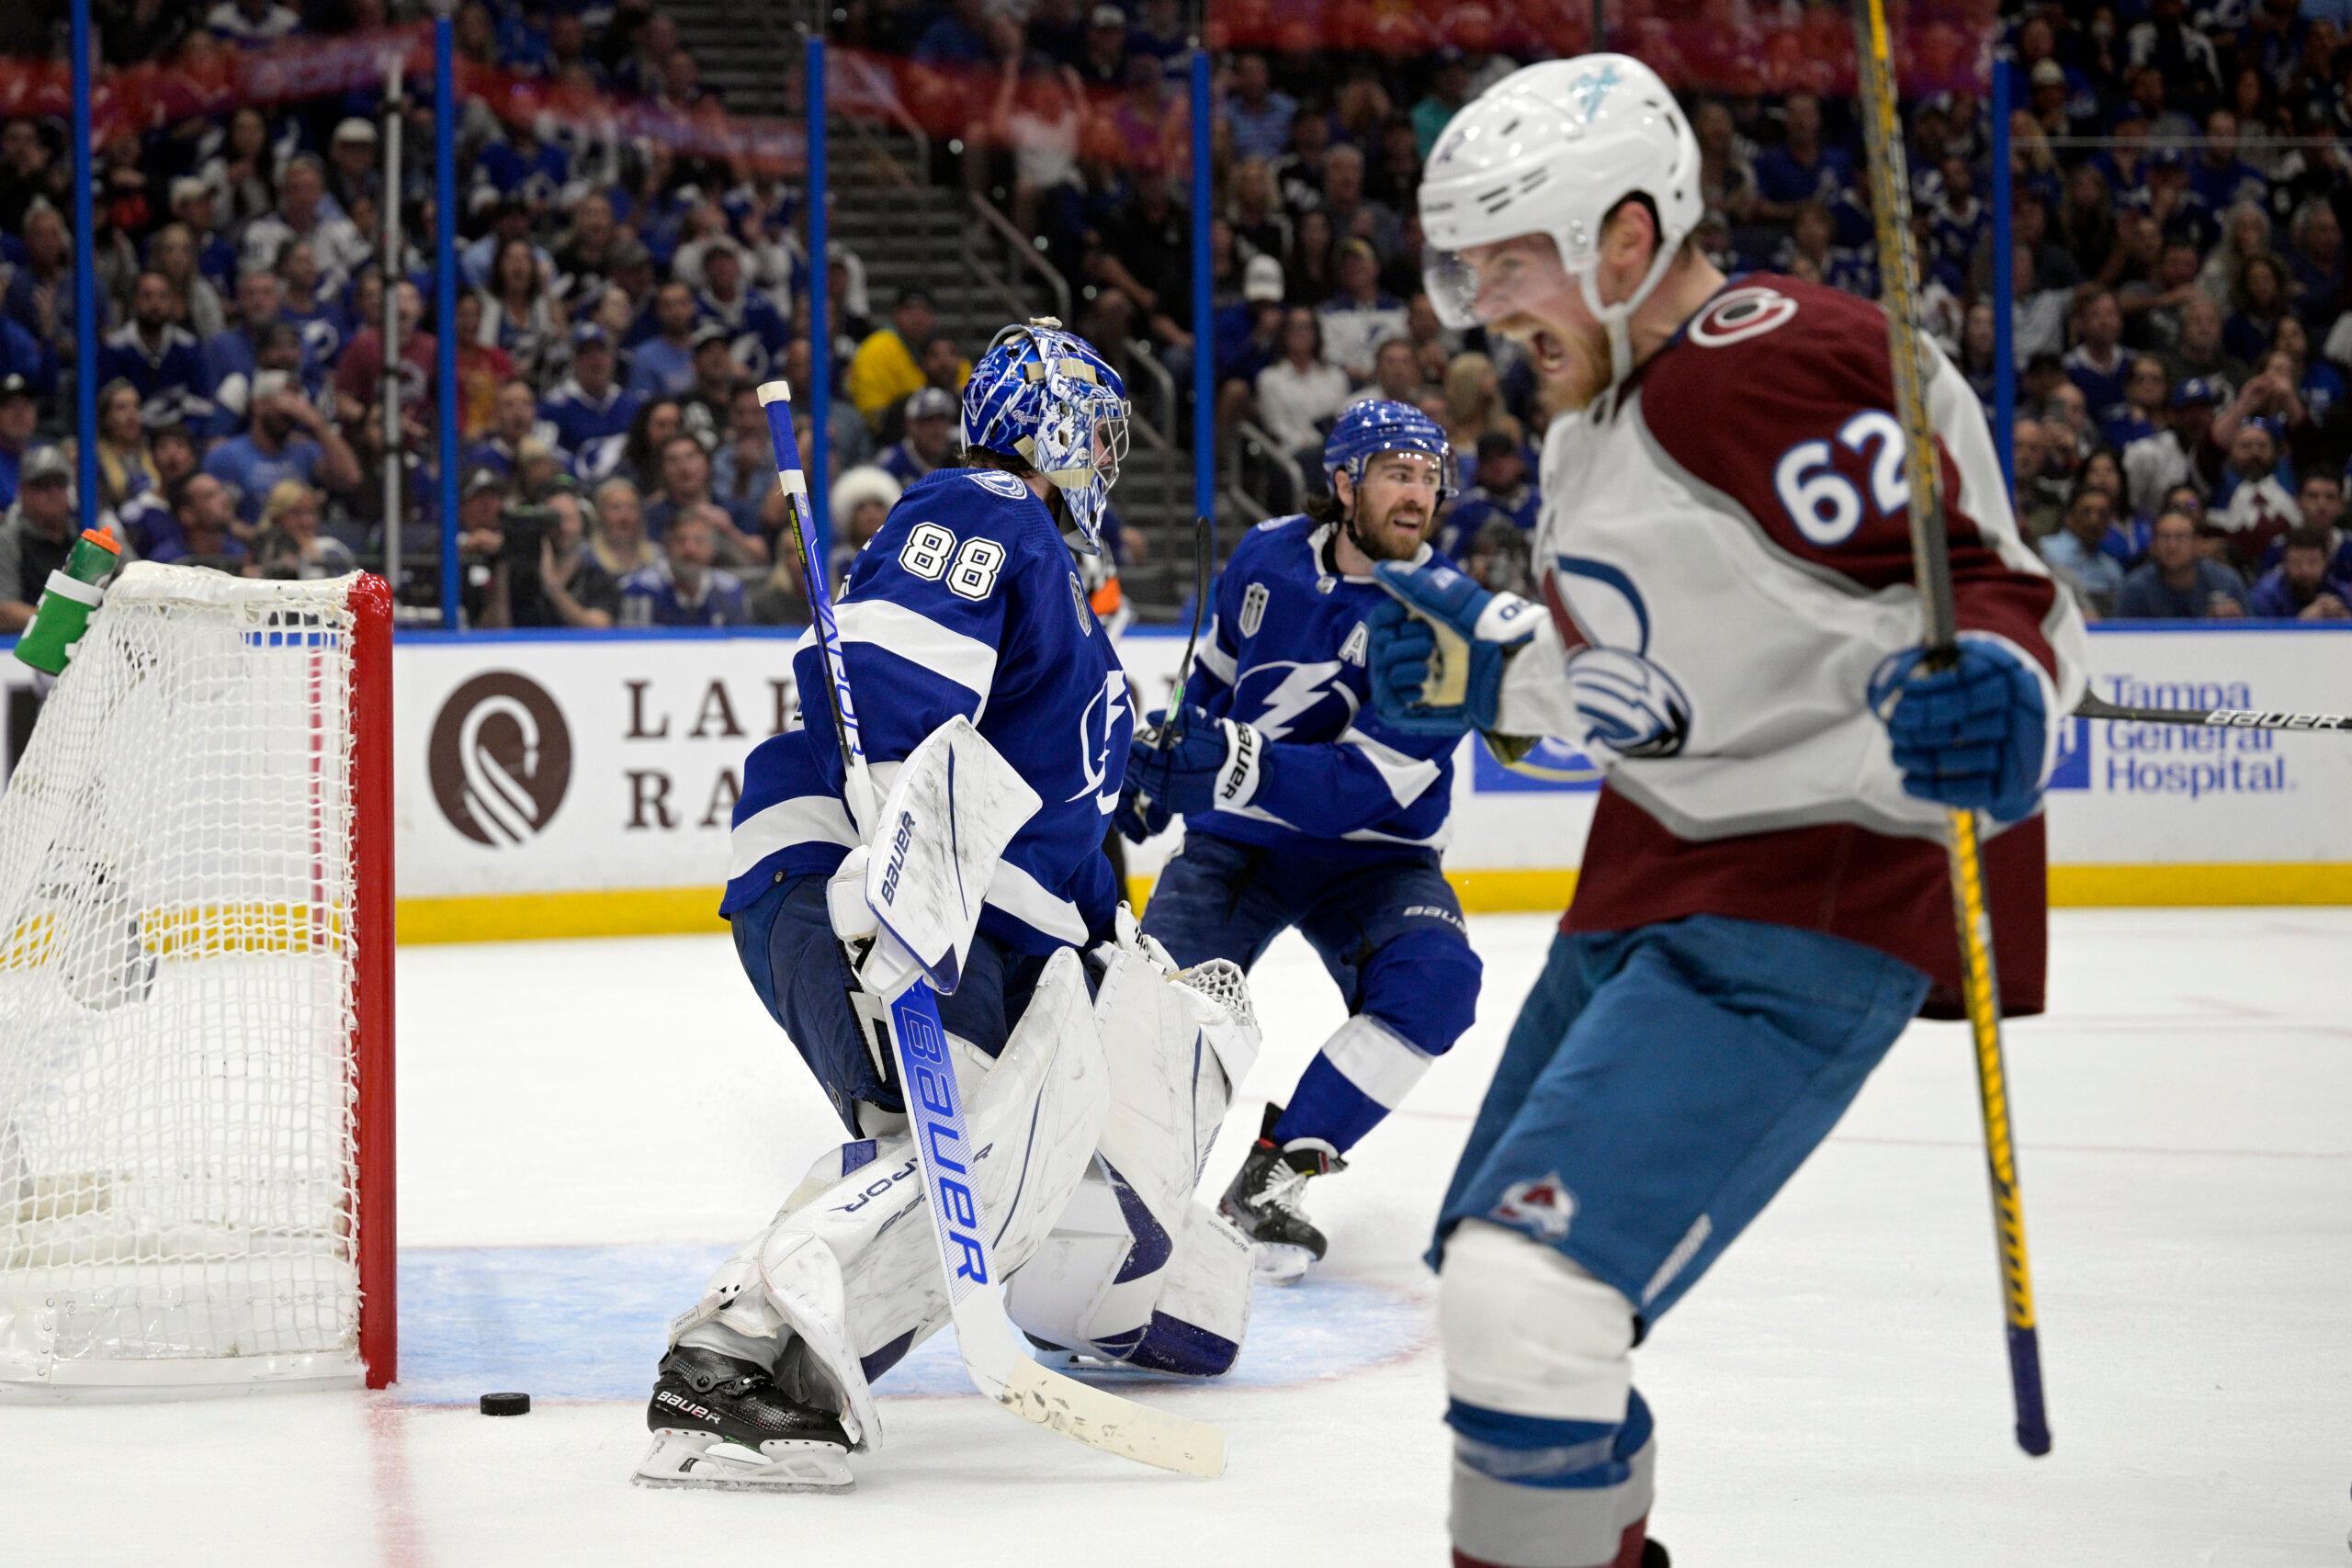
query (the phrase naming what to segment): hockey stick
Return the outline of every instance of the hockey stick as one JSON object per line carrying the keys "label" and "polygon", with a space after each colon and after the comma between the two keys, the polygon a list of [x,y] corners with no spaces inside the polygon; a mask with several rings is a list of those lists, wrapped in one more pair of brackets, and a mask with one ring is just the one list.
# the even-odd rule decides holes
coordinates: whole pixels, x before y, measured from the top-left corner
{"label": "hockey stick", "polygon": [[[1928,417],[1917,320],[1917,284],[1907,182],[1883,0],[1854,0],[1853,11],[1870,182],[1897,411],[1905,434],[1911,542],[1930,668],[1947,665],[1957,658],[1956,615],[1935,433]],[[1973,1043],[2002,1283],[2018,1444],[2030,1456],[2051,1450],[2021,1199],[2011,1127],[1991,927],[1975,812],[1955,808],[1948,814],[1948,848],[1966,1010]]]}
{"label": "hockey stick", "polygon": [[[964,1097],[930,979],[921,974],[888,1001],[890,1035],[926,1193],[959,1353],[976,1388],[1019,1416],[1090,1446],[1179,1473],[1215,1477],[1224,1469],[1224,1437],[1216,1427],[1136,1404],[1047,1370],[1024,1350],[1006,1309],[1005,1293],[976,1187],[969,1179]],[[859,833],[870,836],[879,805],[862,742],[834,610],[819,554],[786,382],[762,383],[757,393],[768,419],[780,484],[793,513],[792,544],[801,566],[818,650],[825,671],[828,705],[845,773],[845,802]]]}
{"label": "hockey stick", "polygon": [[2304,731],[2333,731],[2352,733],[2352,716],[2294,713],[2278,710],[2165,708],[2119,705],[2087,694],[2077,704],[2073,714],[2082,718],[2224,728]]}

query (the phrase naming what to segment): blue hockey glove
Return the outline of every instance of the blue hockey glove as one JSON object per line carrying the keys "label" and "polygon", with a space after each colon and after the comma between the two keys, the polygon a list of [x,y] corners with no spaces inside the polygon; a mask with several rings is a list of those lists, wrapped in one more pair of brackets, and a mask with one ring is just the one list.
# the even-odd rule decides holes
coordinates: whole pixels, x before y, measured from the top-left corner
{"label": "blue hockey glove", "polygon": [[2048,722],[2040,684],[2019,659],[2002,644],[1978,637],[1962,637],[1955,664],[1928,671],[1924,648],[1906,649],[1882,661],[1870,681],[1868,701],[1887,728],[1906,794],[1957,808],[1984,810],[2004,822],[2030,814],[2040,797]]}
{"label": "blue hockey glove", "polygon": [[[1148,799],[1165,827],[1167,818],[1247,805],[1258,786],[1264,747],[1262,736],[1251,726],[1212,716],[1204,709],[1190,703],[1180,707],[1164,725],[1136,735],[1131,745],[1125,777],[1125,785]],[[1147,825],[1151,819],[1148,812],[1138,813],[1139,821]]]}
{"label": "blue hockey glove", "polygon": [[1130,780],[1123,792],[1119,806],[1113,818],[1114,828],[1129,840],[1139,844],[1163,831],[1172,823],[1174,814],[1158,800],[1148,796]]}
{"label": "blue hockey glove", "polygon": [[1385,722],[1407,733],[1441,734],[1494,728],[1507,656],[1533,636],[1537,606],[1515,594],[1490,592],[1454,569],[1433,561],[1417,569],[1385,561],[1376,567],[1377,581],[1393,598],[1374,611],[1367,669],[1375,706]]}

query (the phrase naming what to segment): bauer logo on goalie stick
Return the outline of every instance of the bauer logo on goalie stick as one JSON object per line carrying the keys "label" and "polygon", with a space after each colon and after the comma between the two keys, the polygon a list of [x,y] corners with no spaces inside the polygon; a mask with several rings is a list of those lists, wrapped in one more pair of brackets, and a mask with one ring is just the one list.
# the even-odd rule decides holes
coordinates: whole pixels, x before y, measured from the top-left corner
{"label": "bauer logo on goalie stick", "polygon": [[450,694],[435,720],[428,745],[428,773],[436,805],[454,829],[474,842],[495,849],[522,844],[548,826],[566,795],[572,768],[573,746],[562,711],[544,688],[516,671],[490,671],[465,682]]}

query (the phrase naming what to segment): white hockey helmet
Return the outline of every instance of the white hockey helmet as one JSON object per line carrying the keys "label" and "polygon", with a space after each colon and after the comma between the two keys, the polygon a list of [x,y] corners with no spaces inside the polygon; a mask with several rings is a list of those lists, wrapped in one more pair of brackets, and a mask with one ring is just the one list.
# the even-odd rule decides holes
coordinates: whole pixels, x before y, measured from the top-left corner
{"label": "white hockey helmet", "polygon": [[[1692,128],[1661,78],[1630,56],[1604,52],[1528,66],[1505,78],[1457,113],[1433,146],[1419,189],[1419,209],[1427,247],[1425,284],[1440,320],[1457,329],[1479,323],[1480,278],[1463,255],[1467,249],[1539,232],[1554,240],[1563,268],[1577,281],[1587,308],[1608,332],[1612,355],[1611,385],[1630,368],[1627,321],[1660,282],[1684,239],[1701,220],[1700,153]],[[1656,260],[1629,299],[1604,307],[1595,277],[1604,220],[1621,202],[1634,195],[1648,198],[1659,229]]]}

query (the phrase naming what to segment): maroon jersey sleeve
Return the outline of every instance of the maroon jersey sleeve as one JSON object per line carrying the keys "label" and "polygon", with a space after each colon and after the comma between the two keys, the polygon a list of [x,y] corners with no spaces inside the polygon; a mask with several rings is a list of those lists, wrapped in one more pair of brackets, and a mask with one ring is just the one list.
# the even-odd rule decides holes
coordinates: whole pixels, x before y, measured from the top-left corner
{"label": "maroon jersey sleeve", "polygon": [[[1815,570],[1831,571],[1869,592],[1913,581],[1904,436],[1895,413],[1886,316],[1876,304],[1825,287],[1778,276],[1753,275],[1732,281],[1692,318],[1678,339],[1637,371],[1638,415],[1672,468],[1728,502],[1774,548]],[[1931,387],[1959,627],[1999,634],[2058,676],[2057,660],[2043,629],[2059,591],[2048,576],[2003,558],[2002,545],[2022,556],[1983,417],[1973,397],[1937,399]]]}

